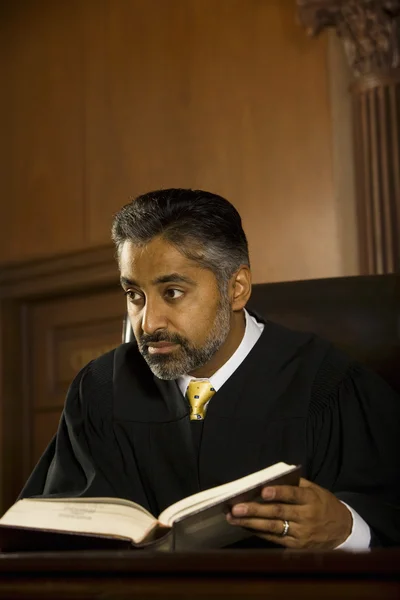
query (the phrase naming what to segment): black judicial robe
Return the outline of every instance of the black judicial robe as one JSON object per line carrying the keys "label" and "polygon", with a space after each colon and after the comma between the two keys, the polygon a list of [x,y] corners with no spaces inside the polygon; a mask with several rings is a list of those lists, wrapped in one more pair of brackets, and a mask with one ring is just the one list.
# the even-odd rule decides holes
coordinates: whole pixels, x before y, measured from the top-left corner
{"label": "black judicial robe", "polygon": [[163,381],[154,376],[139,353],[135,343],[124,344],[90,363],[77,375],[69,390],[57,434],[40,460],[20,496],[108,496],[126,498],[141,504],[156,516],[169,505],[193,493],[240,477],[279,461],[303,465],[303,476],[331,491],[357,511],[371,527],[373,545],[400,545],[400,399],[388,384],[362,366],[351,361],[329,343],[311,334],[291,331],[268,321],[260,338],[242,364],[214,396],[209,404],[198,445],[194,443],[193,428],[199,423],[189,421],[189,408],[175,381]]}

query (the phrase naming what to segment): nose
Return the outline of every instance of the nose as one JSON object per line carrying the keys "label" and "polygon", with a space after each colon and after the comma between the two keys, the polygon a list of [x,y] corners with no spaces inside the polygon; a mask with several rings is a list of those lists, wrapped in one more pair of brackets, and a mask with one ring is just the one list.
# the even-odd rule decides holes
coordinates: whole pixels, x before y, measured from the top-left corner
{"label": "nose", "polygon": [[165,313],[163,309],[162,303],[152,300],[147,299],[146,303],[143,309],[142,321],[141,326],[143,332],[149,335],[153,334],[157,331],[167,328],[167,319]]}

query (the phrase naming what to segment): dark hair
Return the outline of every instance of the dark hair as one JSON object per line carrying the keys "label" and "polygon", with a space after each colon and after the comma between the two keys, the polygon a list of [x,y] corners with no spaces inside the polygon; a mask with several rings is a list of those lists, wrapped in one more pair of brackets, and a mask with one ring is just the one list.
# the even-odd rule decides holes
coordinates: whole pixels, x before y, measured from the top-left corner
{"label": "dark hair", "polygon": [[118,256],[124,242],[129,240],[138,245],[145,245],[157,236],[161,236],[181,251],[188,258],[213,271],[219,284],[225,284],[241,265],[249,265],[248,245],[239,214],[232,204],[221,196],[200,190],[172,188],[150,192],[140,196],[126,205],[115,215],[112,228],[112,238],[117,248]]}

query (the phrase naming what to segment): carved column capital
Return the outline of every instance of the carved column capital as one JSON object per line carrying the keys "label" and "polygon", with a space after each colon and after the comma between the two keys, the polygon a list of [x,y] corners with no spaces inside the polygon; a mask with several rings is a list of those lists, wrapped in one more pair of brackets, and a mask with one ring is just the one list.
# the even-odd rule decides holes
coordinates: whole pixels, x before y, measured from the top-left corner
{"label": "carved column capital", "polygon": [[351,87],[353,110],[353,126],[360,261],[361,272],[370,274],[400,272],[400,0],[297,0],[299,16],[309,35],[316,35],[326,28],[334,28],[343,41],[348,60],[356,79]]}
{"label": "carved column capital", "polygon": [[400,67],[400,0],[297,0],[299,18],[309,34],[315,36],[324,29],[328,27],[336,29],[337,34],[343,41],[348,60],[355,76],[362,76],[385,72]]}

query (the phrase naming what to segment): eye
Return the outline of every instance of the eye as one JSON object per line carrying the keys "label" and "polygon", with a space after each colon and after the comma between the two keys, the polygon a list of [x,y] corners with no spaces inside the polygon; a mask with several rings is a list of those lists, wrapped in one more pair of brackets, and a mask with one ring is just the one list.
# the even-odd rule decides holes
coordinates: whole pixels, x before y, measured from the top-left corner
{"label": "eye", "polygon": [[143,298],[143,295],[138,292],[134,290],[128,290],[124,293],[127,298],[128,298],[129,302],[136,304],[141,302]]}
{"label": "eye", "polygon": [[166,296],[168,300],[175,300],[183,296],[184,294],[185,293],[181,290],[173,288],[170,288],[165,291],[165,296]]}

